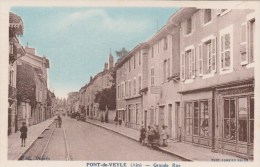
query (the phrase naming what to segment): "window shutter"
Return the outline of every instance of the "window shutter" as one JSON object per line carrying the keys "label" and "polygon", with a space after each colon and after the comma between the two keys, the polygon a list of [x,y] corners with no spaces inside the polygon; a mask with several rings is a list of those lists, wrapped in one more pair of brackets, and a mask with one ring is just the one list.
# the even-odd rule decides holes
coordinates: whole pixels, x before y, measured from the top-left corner
{"label": "window shutter", "polygon": [[193,49],[191,50],[192,62],[192,78],[195,78],[195,60],[196,54],[195,53],[195,49]]}
{"label": "window shutter", "polygon": [[211,40],[212,48],[211,46],[212,51],[211,49],[212,63],[212,72],[216,72],[216,66],[217,68],[216,63],[216,37],[212,37],[214,38]]}
{"label": "window shutter", "polygon": [[201,55],[202,53],[203,64],[202,62],[203,66],[202,64],[203,68],[202,71],[203,69],[203,74],[207,74],[208,72],[207,64],[208,60],[206,52],[206,49],[205,44],[202,44]]}
{"label": "window shutter", "polygon": [[182,80],[185,80],[185,58],[184,53],[181,53],[181,76]]}
{"label": "window shutter", "polygon": [[221,47],[220,45],[221,51],[220,49],[221,54],[220,52],[221,56],[221,69],[224,69],[224,35],[222,35],[221,38],[221,43],[220,41]]}
{"label": "window shutter", "polygon": [[240,40],[240,55],[241,65],[244,65],[248,63],[248,58],[247,54],[248,56],[247,52],[248,48],[247,50],[247,25],[248,24],[244,23],[241,25]]}
{"label": "window shutter", "polygon": [[203,61],[202,48],[202,44],[199,44],[198,53],[199,64],[198,65],[199,76],[202,76],[203,74]]}

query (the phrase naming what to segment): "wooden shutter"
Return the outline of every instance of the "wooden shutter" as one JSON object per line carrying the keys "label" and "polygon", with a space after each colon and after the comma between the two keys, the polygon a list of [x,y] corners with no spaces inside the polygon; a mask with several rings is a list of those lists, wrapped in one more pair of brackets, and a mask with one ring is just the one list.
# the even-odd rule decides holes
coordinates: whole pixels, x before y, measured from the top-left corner
{"label": "wooden shutter", "polygon": [[216,63],[217,63],[216,58],[216,37],[213,37],[211,40],[211,46],[212,44],[211,49],[211,53],[212,59],[211,57],[212,68],[212,72],[216,72],[216,66],[217,68]]}
{"label": "wooden shutter", "polygon": [[191,64],[192,68],[192,73],[191,77],[194,78],[195,78],[195,62],[196,58],[195,60],[196,54],[195,53],[195,49],[191,49],[191,56],[192,62],[191,60],[192,66]]}
{"label": "wooden shutter", "polygon": [[203,74],[203,61],[202,48],[202,44],[199,44],[198,49],[198,57],[199,61],[198,59],[199,63],[198,66],[199,76],[202,76]]}
{"label": "wooden shutter", "polygon": [[208,72],[208,65],[207,67],[208,60],[206,52],[206,46],[203,42],[201,51],[203,62],[203,74],[207,74]]}
{"label": "wooden shutter", "polygon": [[248,51],[247,46],[247,25],[248,24],[244,23],[241,25],[240,40],[240,60],[241,65],[244,65],[248,63],[248,56],[247,56],[248,54],[247,49]]}
{"label": "wooden shutter", "polygon": [[231,35],[232,34],[228,33],[224,35],[224,55],[225,53],[224,58],[224,67],[225,69],[229,69],[231,66],[231,51],[230,53],[231,45]]}
{"label": "wooden shutter", "polygon": [[224,69],[224,35],[221,36],[220,46],[220,50],[221,62],[220,61],[221,65],[221,69]]}
{"label": "wooden shutter", "polygon": [[185,57],[183,51],[181,54],[181,76],[182,80],[185,80]]}

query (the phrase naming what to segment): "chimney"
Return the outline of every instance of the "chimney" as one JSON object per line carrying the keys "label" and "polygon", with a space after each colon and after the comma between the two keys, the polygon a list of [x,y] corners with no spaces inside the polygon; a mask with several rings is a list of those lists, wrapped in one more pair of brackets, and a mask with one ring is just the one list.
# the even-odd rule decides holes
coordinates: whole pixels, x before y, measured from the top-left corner
{"label": "chimney", "polygon": [[108,63],[105,63],[104,66],[104,71],[108,70]]}

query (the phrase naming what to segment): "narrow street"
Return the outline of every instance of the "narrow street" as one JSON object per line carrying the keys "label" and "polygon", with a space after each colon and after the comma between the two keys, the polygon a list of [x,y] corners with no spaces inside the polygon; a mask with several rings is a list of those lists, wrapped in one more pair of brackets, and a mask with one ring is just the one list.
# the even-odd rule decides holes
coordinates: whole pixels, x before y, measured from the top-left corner
{"label": "narrow street", "polygon": [[[63,128],[55,128],[51,137],[48,145],[45,150],[43,158],[50,160],[66,160],[66,146],[63,129],[64,128],[66,134],[68,151],[69,151],[70,160],[84,160],[117,161],[117,160],[124,161],[165,161],[172,161],[181,160],[180,158],[172,156],[168,154],[163,153],[144,146],[142,146],[138,143],[127,138],[119,135],[112,132],[96,126],[67,117],[63,117]],[[39,150],[40,153],[36,153],[37,148],[42,148],[43,146],[39,147],[36,142],[29,150],[25,156],[26,157],[30,156],[29,153],[33,151],[32,155],[40,155],[44,149]],[[56,125],[54,124],[50,126],[50,130]],[[45,141],[45,146],[47,143]]]}

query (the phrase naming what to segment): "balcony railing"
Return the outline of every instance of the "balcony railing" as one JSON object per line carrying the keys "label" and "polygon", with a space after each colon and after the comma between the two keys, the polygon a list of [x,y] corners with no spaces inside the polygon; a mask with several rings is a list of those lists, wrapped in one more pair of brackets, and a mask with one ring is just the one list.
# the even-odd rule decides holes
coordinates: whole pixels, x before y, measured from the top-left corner
{"label": "balcony railing", "polygon": [[15,100],[17,95],[17,89],[14,87],[10,85],[9,86],[8,95],[8,99],[13,100]]}

